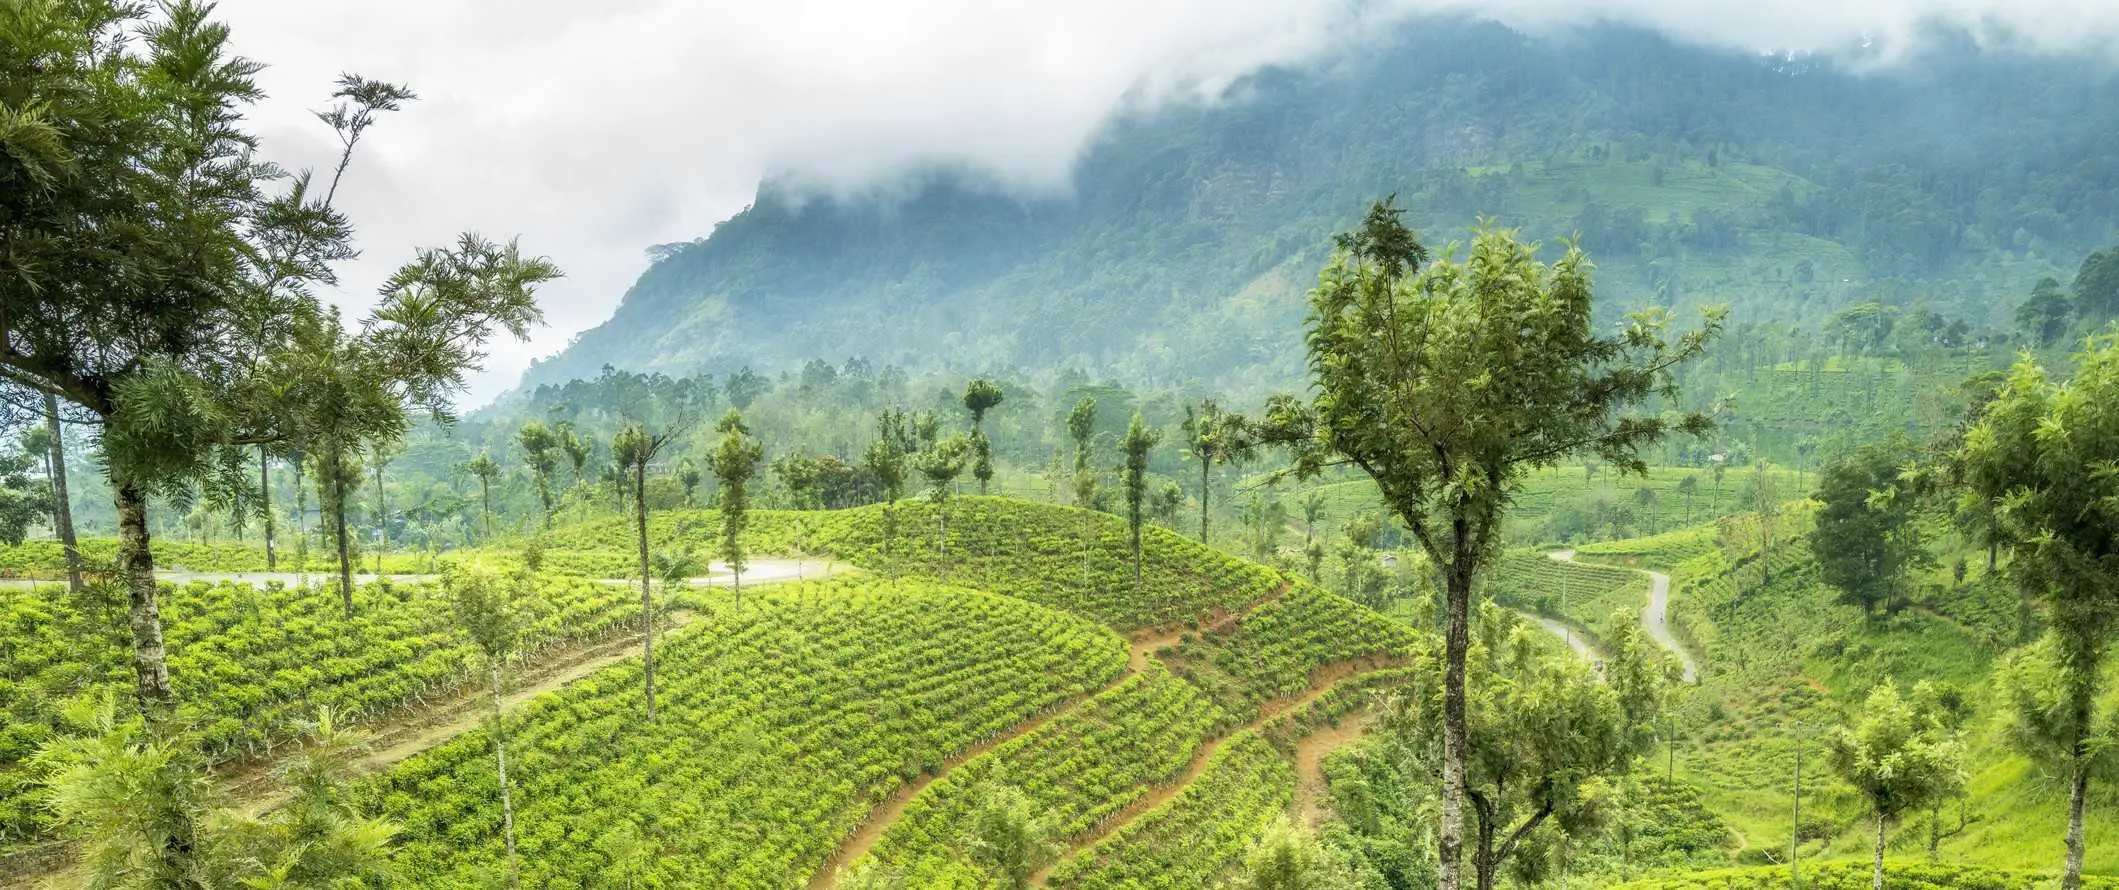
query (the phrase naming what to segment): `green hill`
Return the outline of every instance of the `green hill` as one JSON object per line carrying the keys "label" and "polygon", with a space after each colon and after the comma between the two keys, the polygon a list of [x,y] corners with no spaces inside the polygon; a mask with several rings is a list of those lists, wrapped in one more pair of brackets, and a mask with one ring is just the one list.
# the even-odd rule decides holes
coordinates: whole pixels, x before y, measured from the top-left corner
{"label": "green hill", "polygon": [[2101,142],[2119,120],[2104,96],[2113,75],[2090,60],[2016,55],[1939,37],[1928,52],[1877,72],[1826,61],[1714,51],[1612,26],[1551,38],[1465,20],[1423,19],[1325,70],[1259,70],[1211,100],[1122,115],[1089,143],[1064,197],[1005,195],[979,172],[939,167],[864,194],[817,194],[796,174],[762,184],[752,205],[696,241],[661,245],[611,318],[526,374],[526,387],[594,377],[604,365],[670,374],[795,366],[810,358],[854,355],[911,369],[1083,366],[1129,380],[1208,380],[1227,391],[1277,388],[1299,378],[1302,301],[1330,241],[1370,201],[1392,192],[1438,248],[1486,216],[1549,241],[1580,232],[1599,267],[1601,311],[1728,302],[1746,322],[1815,320],[1861,298],[1928,307],[1988,332],[2010,329],[2008,310],[2042,275],[2067,279],[2086,254],[2112,240],[2119,187]]}

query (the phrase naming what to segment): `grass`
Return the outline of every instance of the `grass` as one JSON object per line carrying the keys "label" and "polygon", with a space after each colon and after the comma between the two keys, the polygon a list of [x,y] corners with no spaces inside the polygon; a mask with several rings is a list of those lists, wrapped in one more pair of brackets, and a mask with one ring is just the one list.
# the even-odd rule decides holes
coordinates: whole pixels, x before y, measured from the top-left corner
{"label": "grass", "polygon": [[[1854,792],[1828,773],[1821,740],[1874,685],[1889,677],[1906,688],[1923,679],[1953,683],[1976,707],[1966,731],[1971,782],[1964,810],[1973,817],[1963,831],[1942,841],[1939,859],[1948,865],[2053,871],[2061,863],[2065,813],[2061,789],[2003,746],[1986,703],[1991,664],[2013,639],[1990,618],[2014,614],[2004,587],[1975,561],[1961,583],[1952,569],[1933,565],[1917,574],[1911,606],[1893,615],[1866,616],[1820,581],[1805,540],[1811,507],[1801,502],[1785,506],[1764,556],[1757,516],[1736,515],[1705,526],[1646,538],[1584,546],[1580,558],[1667,569],[1673,577],[1673,621],[1703,655],[1703,684],[1681,696],[1677,778],[1700,787],[1704,804],[1725,819],[1738,839],[1737,861],[1756,865],[1784,862],[1792,826],[1791,784],[1798,745],[1804,753],[1803,857],[1861,860],[1873,844],[1873,827]],[[2108,807],[2091,807],[2089,872],[2119,872],[2119,821]],[[1910,816],[1892,830],[1891,853],[1909,860],[1925,859],[1929,815]],[[1942,813],[1946,829],[1957,824],[1954,807]],[[1939,547],[1942,564],[1955,561],[1948,547]]]}

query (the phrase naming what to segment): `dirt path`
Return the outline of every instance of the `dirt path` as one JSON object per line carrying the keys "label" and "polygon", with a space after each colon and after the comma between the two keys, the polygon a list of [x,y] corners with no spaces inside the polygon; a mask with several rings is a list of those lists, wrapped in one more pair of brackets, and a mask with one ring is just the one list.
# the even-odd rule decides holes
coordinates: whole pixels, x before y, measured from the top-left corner
{"label": "dirt path", "polygon": [[[1665,573],[1636,569],[1649,577],[1651,582],[1649,593],[1641,614],[1643,627],[1657,644],[1677,657],[1681,665],[1683,680],[1688,683],[1697,683],[1698,669],[1696,661],[1677,639],[1669,627],[1668,614],[1670,577]],[[1576,554],[1573,549],[1560,549],[1547,554],[1550,559],[1561,562],[1573,562]]]}
{"label": "dirt path", "polygon": [[945,759],[939,769],[901,786],[872,810],[868,818],[834,852],[812,877],[808,884],[809,890],[827,890],[836,886],[843,875],[841,870],[865,856],[902,815],[911,802],[926,788],[964,764],[1007,742],[1035,731],[1087,701],[1146,669],[1155,652],[1178,642],[1182,634],[1174,631],[1139,638],[1130,644],[1127,665],[1106,686],[1073,697],[998,735]]}
{"label": "dirt path", "polygon": [[1285,581],[1271,594],[1232,613],[1212,615],[1198,632],[1182,625],[1161,629],[1146,629],[1130,640],[1127,667],[1101,689],[1073,698],[989,740],[945,760],[941,768],[899,788],[874,809],[853,835],[844,841],[810,879],[807,890],[832,890],[844,875],[842,870],[867,854],[924,789],[962,765],[986,753],[1001,744],[1034,731],[1099,694],[1146,670],[1161,650],[1179,645],[1187,634],[1222,631],[1261,607],[1285,595],[1293,586]]}
{"label": "dirt path", "polygon": [[[435,701],[399,711],[375,725],[361,727],[371,732],[369,749],[352,764],[359,775],[375,774],[481,726],[490,712],[489,692],[485,686],[474,683]],[[641,636],[629,634],[595,643],[549,651],[539,662],[519,668],[503,701],[503,711],[511,711],[541,695],[553,692],[576,680],[640,654]],[[274,757],[255,758],[217,768],[223,791],[236,805],[254,817],[270,811],[284,800],[273,782],[275,768],[294,748]],[[15,874],[0,873],[0,883],[7,887],[46,890],[75,890],[86,886],[86,877],[67,855],[54,855]],[[773,560],[756,562],[744,575],[744,581],[761,585],[794,580],[799,574],[812,579],[825,576],[815,564],[798,568],[793,561]],[[697,616],[689,612],[673,612],[658,629],[658,637],[691,623]],[[722,586],[729,580],[727,575],[712,575],[701,586]]]}
{"label": "dirt path", "polygon": [[1141,816],[1162,805],[1193,784],[1206,770],[1215,754],[1228,740],[1245,731],[1257,732],[1278,716],[1309,706],[1343,682],[1381,668],[1368,660],[1326,666],[1318,672],[1308,689],[1298,696],[1269,701],[1254,721],[1207,740],[1198,748],[1184,770],[1172,780],[1152,786],[1145,795],[1097,825],[1084,835],[1068,842],[1068,850],[1032,875],[1029,882],[1034,887],[1046,886],[1050,873],[1061,863],[1093,848],[1098,843]]}
{"label": "dirt path", "polygon": [[1367,732],[1373,720],[1372,712],[1365,709],[1341,719],[1337,725],[1313,731],[1298,741],[1295,758],[1297,784],[1291,810],[1300,825],[1315,827],[1322,815],[1329,793],[1328,781],[1323,773],[1323,760],[1333,752],[1362,738]]}

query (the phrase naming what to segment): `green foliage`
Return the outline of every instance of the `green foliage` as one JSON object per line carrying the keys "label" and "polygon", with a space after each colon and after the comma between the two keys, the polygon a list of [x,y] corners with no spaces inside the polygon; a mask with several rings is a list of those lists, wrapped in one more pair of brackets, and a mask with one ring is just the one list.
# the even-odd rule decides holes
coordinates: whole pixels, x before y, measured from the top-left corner
{"label": "green foliage", "polygon": [[966,879],[964,865],[975,866],[974,874],[988,874],[986,864],[963,843],[961,826],[969,825],[988,786],[1016,788],[1047,821],[1052,838],[1077,837],[1147,794],[1151,785],[1175,778],[1208,736],[1232,723],[1230,716],[1188,684],[1153,665],[1025,735],[1010,740],[945,775],[915,798],[870,854],[877,863],[902,870],[918,887],[978,887],[991,878]]}
{"label": "green foliage", "polygon": [[[807,878],[885,795],[950,756],[1060,701],[1103,685],[1125,662],[1124,644],[1088,622],[1005,597],[926,584],[840,581],[779,588],[758,594],[746,608],[672,632],[658,651],[663,719],[651,725],[636,720],[643,693],[637,662],[608,668],[509,716],[510,780],[515,784],[523,884],[542,887],[598,887],[610,863],[594,844],[614,824],[633,822],[657,854],[643,868],[643,886],[792,886]],[[373,791],[382,811],[404,825],[398,860],[431,887],[475,887],[502,855],[483,732],[460,737],[400,765]]]}
{"label": "green foliage", "polygon": [[[1961,773],[1962,748],[1954,740],[1933,731],[1938,718],[1901,698],[1893,682],[1887,680],[1871,691],[1855,720],[1832,736],[1826,746],[1834,769],[1867,798],[1871,810],[1881,824],[1950,796],[1963,781]],[[1878,856],[1882,855],[1880,836]]]}
{"label": "green foliage", "polygon": [[[163,610],[180,721],[198,727],[196,743],[213,759],[258,754],[304,731],[318,708],[328,708],[346,720],[370,719],[484,679],[480,650],[455,632],[450,595],[437,584],[370,584],[355,590],[360,607],[354,619],[344,618],[337,604],[314,590],[196,582],[166,589]],[[0,713],[7,715],[0,733],[0,840],[18,840],[37,835],[41,823],[23,792],[21,761],[59,731],[69,702],[122,689],[131,680],[125,631],[96,602],[69,597],[61,585],[7,595],[0,623]],[[494,593],[511,597],[521,623],[520,651],[537,654],[557,645],[596,639],[624,629],[634,616],[624,588],[554,575],[540,575],[528,591],[503,583]]]}
{"label": "green foliage", "polygon": [[1353,890],[1360,885],[1349,870],[1336,858],[1332,851],[1308,833],[1282,818],[1271,823],[1245,858],[1241,875],[1234,885],[1241,890]]}
{"label": "green foliage", "polygon": [[1290,763],[1256,733],[1245,731],[1230,737],[1211,755],[1202,773],[1181,792],[1055,868],[1050,877],[1050,886],[1064,890],[1114,890],[1138,887],[1209,887],[1243,860],[1249,846],[1291,801],[1296,780]]}
{"label": "green foliage", "polygon": [[[2050,874],[2005,870],[1950,864],[1892,862],[1886,864],[1886,886],[1908,890],[2036,890],[2050,885]],[[1786,866],[1705,870],[1617,885],[1624,890],[1784,890],[1790,886]],[[1859,890],[1870,886],[1869,864],[1844,862],[1805,866],[1802,871],[1802,887],[1820,890]],[[2108,888],[2119,884],[2110,878],[2094,877],[2085,881],[2085,886]]]}
{"label": "green foliage", "polygon": [[1363,662],[1373,666],[1409,661],[1425,646],[1417,633],[1371,610],[1303,582],[1295,582],[1286,594],[1261,606],[1226,628],[1212,629],[1180,644],[1167,658],[1174,669],[1233,711],[1252,711],[1271,700],[1303,692],[1326,666]]}
{"label": "green foliage", "polygon": [[1915,521],[1913,497],[1901,494],[1898,484],[1901,449],[1888,446],[1866,446],[1828,465],[1820,475],[1816,498],[1820,502],[1808,540],[1822,580],[1840,591],[1842,600],[1872,613],[1880,606],[1894,609],[1903,603],[1908,571],[1926,557]]}
{"label": "green foliage", "polygon": [[718,550],[730,570],[740,576],[746,565],[746,551],[743,545],[743,532],[748,519],[748,500],[747,485],[763,455],[762,445],[750,436],[738,410],[732,408],[716,426],[721,436],[713,452],[712,465],[720,486],[720,504],[721,534]]}

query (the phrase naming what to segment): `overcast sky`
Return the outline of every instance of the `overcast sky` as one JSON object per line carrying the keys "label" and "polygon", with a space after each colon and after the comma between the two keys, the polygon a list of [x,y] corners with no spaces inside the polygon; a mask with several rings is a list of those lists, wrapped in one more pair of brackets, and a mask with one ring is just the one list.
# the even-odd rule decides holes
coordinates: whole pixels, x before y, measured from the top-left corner
{"label": "overcast sky", "polygon": [[479,404],[513,385],[532,357],[551,354],[607,316],[644,265],[647,245],[701,236],[748,203],[761,176],[792,169],[834,187],[859,188],[925,161],[973,162],[1025,190],[1063,190],[1069,165],[1099,124],[1124,103],[1190,101],[1259,64],[1317,62],[1421,10],[1474,8],[1524,27],[1551,28],[1603,19],[1653,26],[1687,39],[1747,49],[1833,51],[1861,43],[1902,47],[1918,22],[1932,18],[2064,49],[2109,49],[2119,18],[2115,0],[1183,0],[706,0],[222,0],[238,51],[269,65],[260,80],[270,97],[253,113],[268,156],[289,166],[324,166],[336,150],[329,131],[313,119],[342,70],[409,84],[422,98],[372,128],[340,194],[358,229],[363,258],[345,267],[336,300],[352,314],[367,309],[375,285],[417,245],[440,245],[467,228],[497,237],[520,234],[527,250],[552,256],[569,275],[541,295],[549,324],[530,344],[500,343],[466,403]]}

